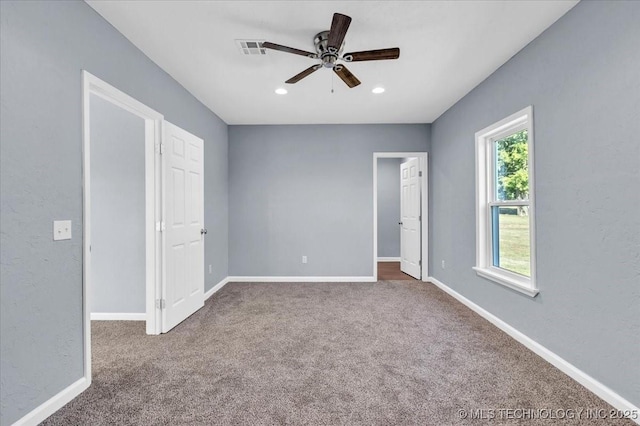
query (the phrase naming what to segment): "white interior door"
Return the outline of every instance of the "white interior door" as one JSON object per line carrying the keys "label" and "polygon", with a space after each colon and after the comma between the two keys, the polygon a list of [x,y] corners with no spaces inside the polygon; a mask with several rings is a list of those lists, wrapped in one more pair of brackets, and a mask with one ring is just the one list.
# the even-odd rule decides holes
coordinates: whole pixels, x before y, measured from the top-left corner
{"label": "white interior door", "polygon": [[419,165],[419,159],[415,158],[401,164],[401,270],[406,273],[418,279],[421,279],[421,195]]}
{"label": "white interior door", "polygon": [[163,159],[164,225],[163,239],[164,265],[162,321],[162,331],[167,332],[204,305],[204,282],[203,169],[203,140],[170,123],[164,121],[162,155]]}

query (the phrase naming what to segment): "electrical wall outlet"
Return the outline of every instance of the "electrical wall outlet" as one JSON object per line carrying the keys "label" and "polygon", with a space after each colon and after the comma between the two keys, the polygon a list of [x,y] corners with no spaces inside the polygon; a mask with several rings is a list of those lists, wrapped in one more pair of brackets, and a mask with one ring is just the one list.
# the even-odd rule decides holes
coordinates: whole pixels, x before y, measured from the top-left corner
{"label": "electrical wall outlet", "polygon": [[441,265],[442,269],[445,269],[445,260],[442,260]]}
{"label": "electrical wall outlet", "polygon": [[66,240],[70,240],[72,237],[71,224],[71,220],[64,220],[60,221],[53,221],[53,241]]}
{"label": "electrical wall outlet", "polygon": [[303,264],[307,264],[307,256],[302,256],[302,262]]}

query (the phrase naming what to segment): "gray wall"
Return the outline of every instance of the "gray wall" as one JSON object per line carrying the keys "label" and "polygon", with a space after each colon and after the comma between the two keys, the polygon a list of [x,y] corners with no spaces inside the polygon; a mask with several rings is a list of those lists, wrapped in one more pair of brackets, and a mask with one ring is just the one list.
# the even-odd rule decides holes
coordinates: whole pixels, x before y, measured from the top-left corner
{"label": "gray wall", "polygon": [[[229,231],[230,275],[251,276],[371,276],[373,269],[373,151],[429,151],[429,125],[377,125],[233,126],[229,126]],[[308,264],[301,264],[302,255],[308,256]]]}
{"label": "gray wall", "polygon": [[[432,275],[463,295],[556,353],[638,406],[640,402],[640,210],[640,59],[638,44],[640,37],[640,2],[581,2],[557,22],[438,119],[432,126],[430,245]],[[474,133],[528,105],[534,108],[538,283],[541,293],[534,300],[477,276],[472,270],[475,260],[475,218]],[[441,259],[446,261],[446,269],[440,268]]]}
{"label": "gray wall", "polygon": [[145,283],[145,123],[143,119],[95,95],[91,95],[90,101],[91,163],[91,266],[90,313],[146,313]]}
{"label": "gray wall", "polygon": [[400,165],[404,159],[398,158],[380,158],[378,161],[378,204],[377,208],[378,212],[378,257],[400,257],[401,253],[400,248],[400,227],[398,223],[400,220]]}
{"label": "gray wall", "polygon": [[[1,203],[0,308],[1,363],[0,368],[0,424],[12,423],[83,376],[82,341],[82,207],[81,70],[85,69],[160,112],[170,121],[205,139],[205,220],[209,231],[205,248],[205,267],[212,263],[214,274],[206,274],[206,289],[227,275],[228,217],[227,126],[83,2],[21,2],[1,1],[0,6],[0,174]],[[53,219],[72,219],[73,240],[56,242],[52,241],[52,223]]]}

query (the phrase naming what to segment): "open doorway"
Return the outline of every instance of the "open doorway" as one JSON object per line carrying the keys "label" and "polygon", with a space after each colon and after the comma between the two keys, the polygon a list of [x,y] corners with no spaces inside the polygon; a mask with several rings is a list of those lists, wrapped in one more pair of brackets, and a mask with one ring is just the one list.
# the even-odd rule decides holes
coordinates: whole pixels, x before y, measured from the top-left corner
{"label": "open doorway", "polygon": [[207,231],[204,227],[204,140],[164,120],[162,115],[89,73],[83,70],[83,289],[85,378],[91,383],[91,320],[146,320],[146,334],[166,333],[204,305],[204,237]]}
{"label": "open doorway", "polygon": [[144,164],[145,120],[108,100],[92,93],[89,100],[91,149],[90,154],[91,253],[90,300],[91,320],[146,320],[145,255],[145,169]]}
{"label": "open doorway", "polygon": [[390,153],[374,153],[374,262],[374,276],[376,280],[426,280],[428,276],[428,228],[427,213],[428,209],[427,178],[427,153],[392,152]]}
{"label": "open doorway", "polygon": [[105,82],[83,70],[82,78],[83,86],[83,260],[84,362],[85,378],[91,383],[91,320],[145,320],[147,334],[159,334],[159,312],[154,303],[156,295],[160,293],[160,242],[156,235],[156,219],[159,215],[159,186],[160,170],[156,146],[160,145],[163,116]]}

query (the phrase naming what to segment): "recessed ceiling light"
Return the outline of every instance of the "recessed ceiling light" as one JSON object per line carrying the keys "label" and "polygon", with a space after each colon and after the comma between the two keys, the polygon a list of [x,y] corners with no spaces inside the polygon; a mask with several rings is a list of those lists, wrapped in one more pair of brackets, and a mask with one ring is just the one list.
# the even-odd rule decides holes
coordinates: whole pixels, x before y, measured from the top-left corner
{"label": "recessed ceiling light", "polygon": [[277,88],[275,91],[276,94],[283,95],[288,93],[288,91],[286,89],[282,88]]}
{"label": "recessed ceiling light", "polygon": [[386,90],[382,87],[376,87],[372,89],[372,93],[376,94],[380,94],[384,92]]}

